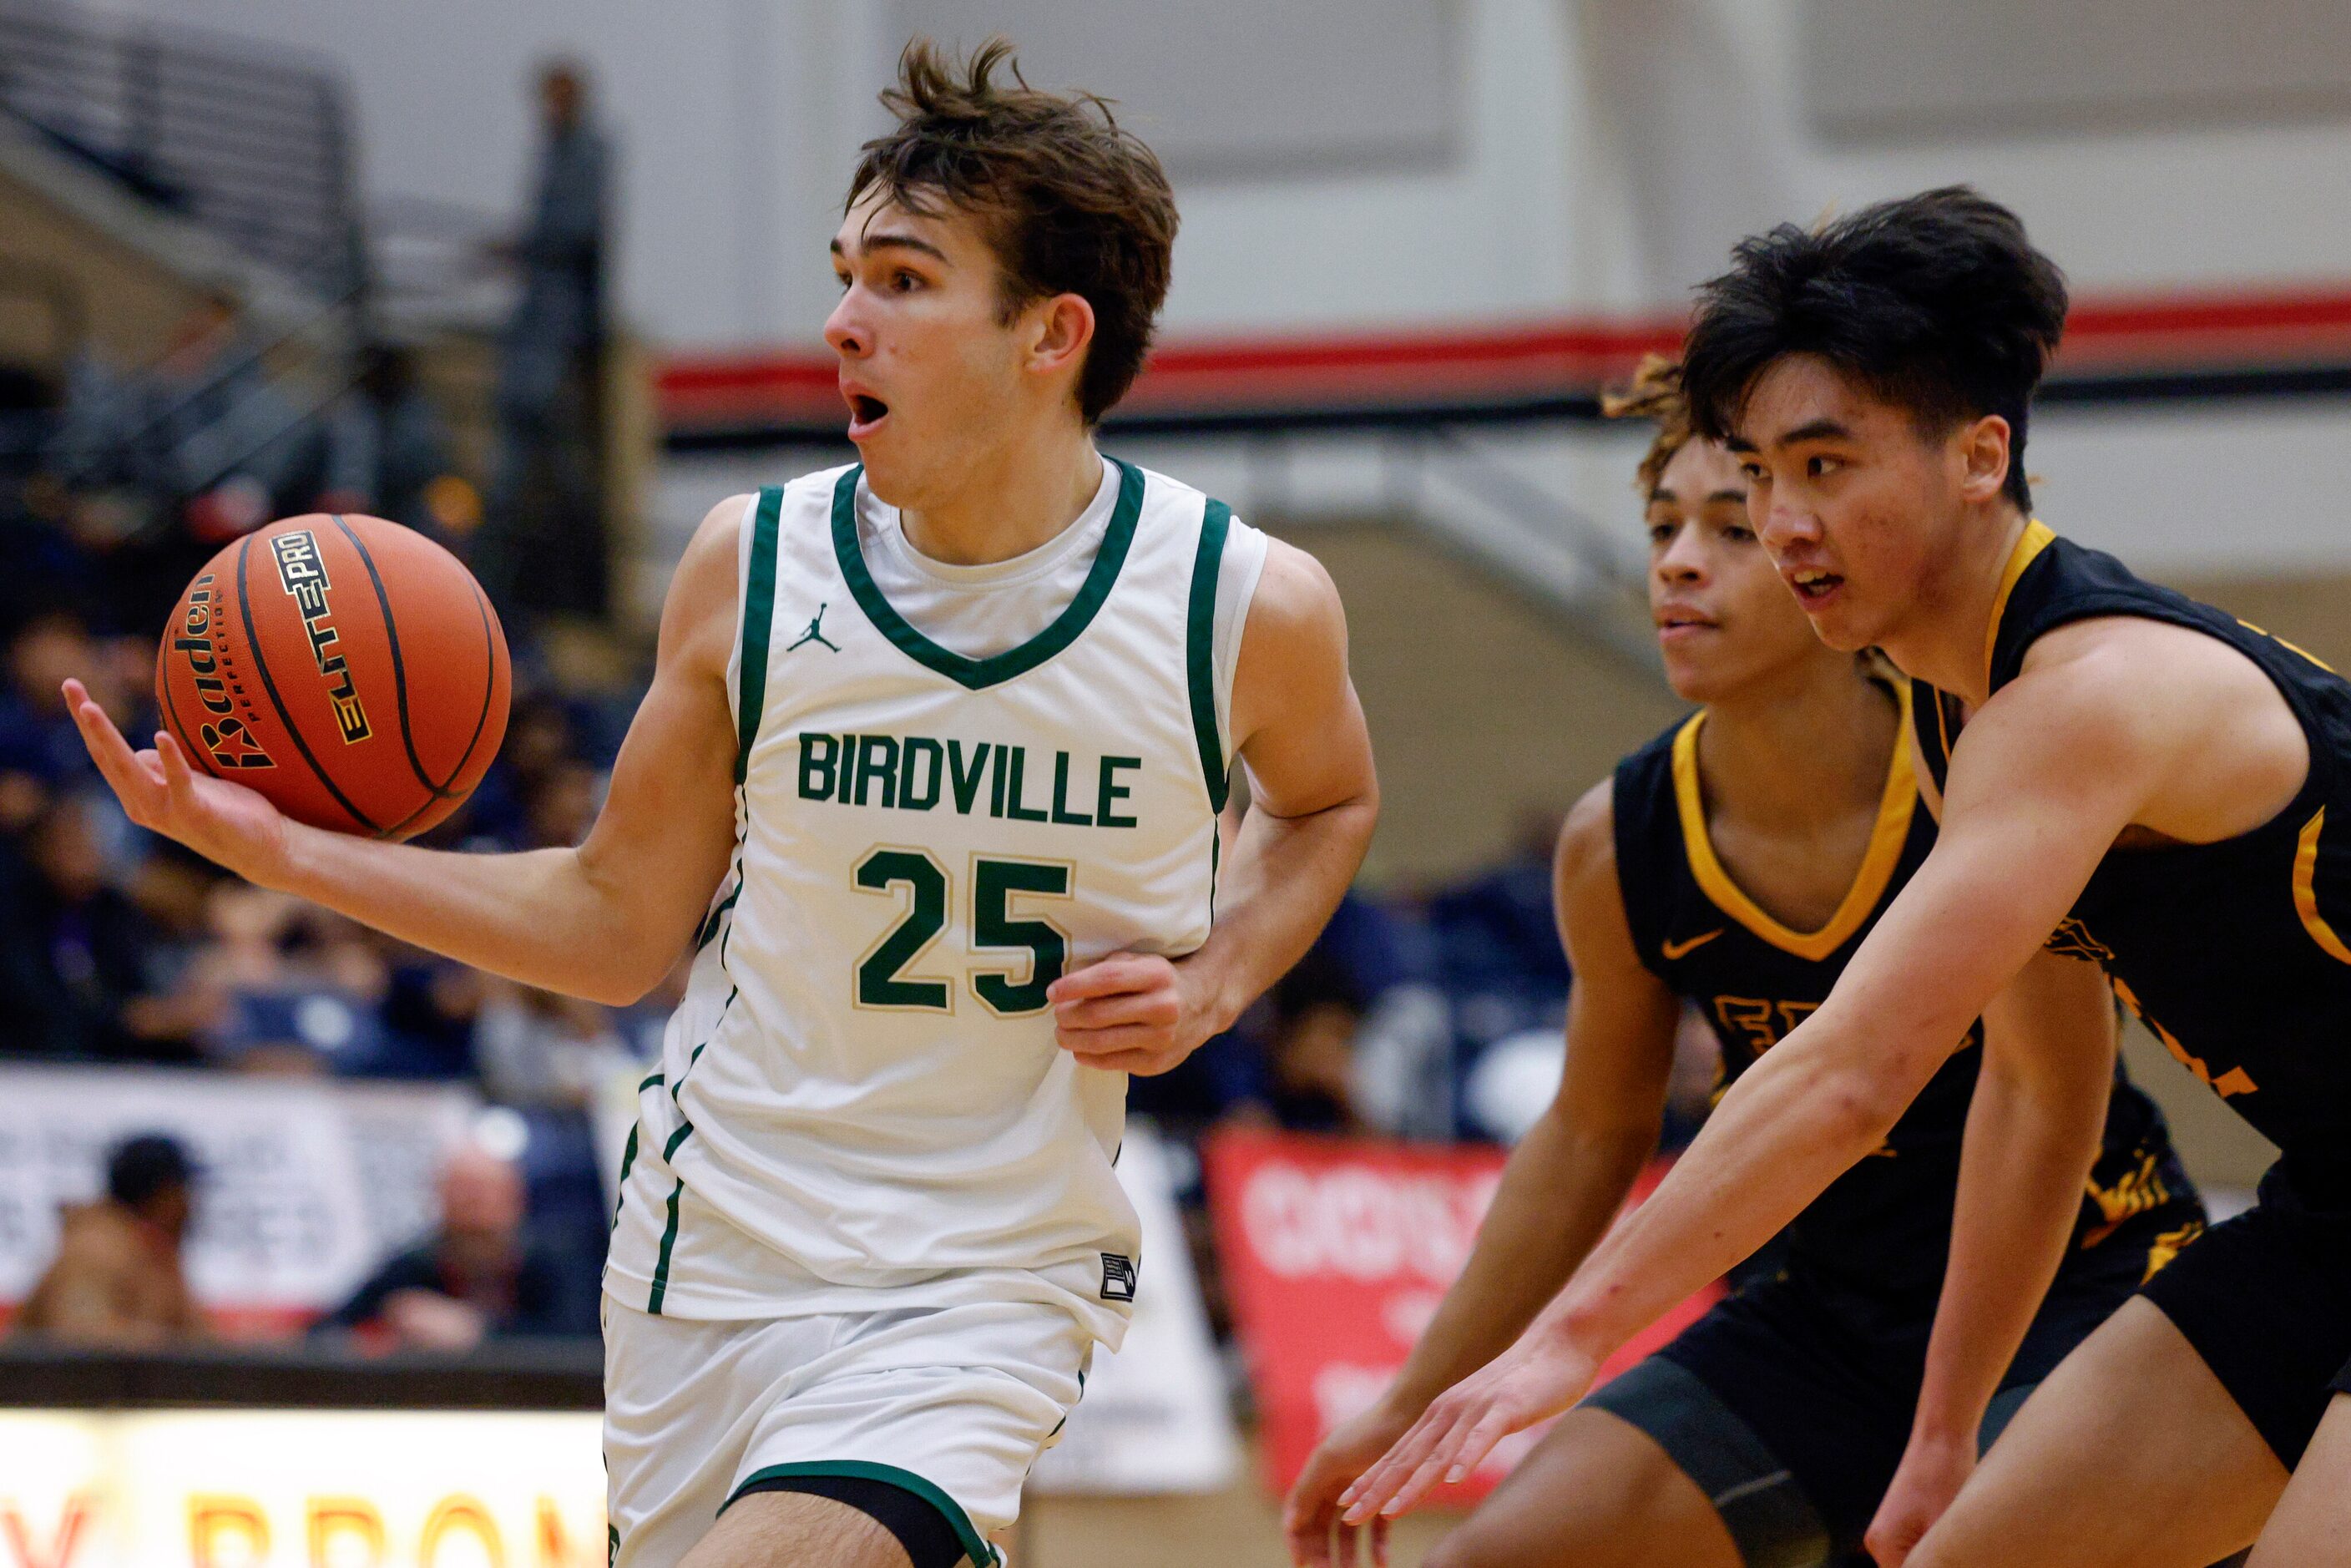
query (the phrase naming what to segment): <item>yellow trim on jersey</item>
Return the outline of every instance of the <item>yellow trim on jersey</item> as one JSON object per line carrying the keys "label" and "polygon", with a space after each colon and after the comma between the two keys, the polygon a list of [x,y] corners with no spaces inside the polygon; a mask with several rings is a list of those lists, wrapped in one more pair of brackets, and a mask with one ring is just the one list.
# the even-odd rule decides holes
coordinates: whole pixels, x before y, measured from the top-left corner
{"label": "yellow trim on jersey", "polygon": [[2321,949],[2339,962],[2351,965],[2351,952],[2322,914],[2317,905],[2314,880],[2320,837],[2324,830],[2325,809],[2323,805],[2301,830],[2293,872],[2293,891],[2295,906],[2304,928]]}
{"label": "yellow trim on jersey", "polygon": [[1694,715],[1675,736],[1672,758],[1677,810],[1687,858],[1701,890],[1722,912],[1772,946],[1812,962],[1823,961],[1852,937],[1879,904],[1902,855],[1918,799],[1908,739],[1909,697],[1907,685],[1896,693],[1901,713],[1887,778],[1867,850],[1854,881],[1827,924],[1811,934],[1794,931],[1765,912],[1734,882],[1717,858],[1707,831],[1696,742],[1706,711]]}
{"label": "yellow trim on jersey", "polygon": [[2037,519],[2029,519],[2003,570],[1993,603],[1985,639],[1984,656],[1988,680],[1992,666],[1998,634],[2007,604],[2022,572],[2056,538],[2053,532]]}

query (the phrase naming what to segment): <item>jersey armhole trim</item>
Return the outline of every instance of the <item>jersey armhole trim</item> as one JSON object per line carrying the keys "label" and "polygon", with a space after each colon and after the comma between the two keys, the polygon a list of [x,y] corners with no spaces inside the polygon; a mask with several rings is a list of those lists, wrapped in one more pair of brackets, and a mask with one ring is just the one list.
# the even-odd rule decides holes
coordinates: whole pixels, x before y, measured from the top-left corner
{"label": "jersey armhole trim", "polygon": [[1215,618],[1217,583],[1231,519],[1230,508],[1219,500],[1207,500],[1191,579],[1186,618],[1186,675],[1196,741],[1212,808],[1221,814],[1229,796],[1229,769],[1217,719],[1214,663]]}
{"label": "jersey armhole trim", "polygon": [[762,488],[756,507],[744,590],[737,705],[738,749],[733,774],[738,787],[747,779],[748,757],[758,730],[765,698],[776,580],[780,510],[784,493],[780,486]]}

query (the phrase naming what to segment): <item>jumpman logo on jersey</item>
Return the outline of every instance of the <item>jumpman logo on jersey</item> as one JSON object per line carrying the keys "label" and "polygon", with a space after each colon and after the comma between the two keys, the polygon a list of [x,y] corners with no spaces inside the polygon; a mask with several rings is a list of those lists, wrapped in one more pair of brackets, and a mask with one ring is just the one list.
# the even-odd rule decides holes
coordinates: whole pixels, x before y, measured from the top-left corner
{"label": "jumpman logo on jersey", "polygon": [[841,651],[840,647],[822,634],[821,624],[828,605],[820,603],[817,612],[803,633],[784,651],[789,653],[811,641],[820,643],[836,653]]}

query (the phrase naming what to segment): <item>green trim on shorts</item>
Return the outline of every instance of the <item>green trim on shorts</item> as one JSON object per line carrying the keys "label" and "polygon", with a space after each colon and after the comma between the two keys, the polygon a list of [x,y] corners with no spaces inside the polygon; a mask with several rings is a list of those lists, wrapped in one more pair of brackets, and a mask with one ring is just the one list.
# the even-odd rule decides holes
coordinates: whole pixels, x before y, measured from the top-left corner
{"label": "green trim on shorts", "polygon": [[896,1467],[871,1461],[840,1460],[788,1463],[764,1467],[745,1479],[721,1507],[721,1514],[756,1483],[795,1477],[832,1476],[868,1479],[895,1486],[918,1497],[941,1513],[952,1529],[976,1568],[998,1568],[1003,1561],[994,1547],[981,1536],[962,1507],[934,1483],[917,1474]]}

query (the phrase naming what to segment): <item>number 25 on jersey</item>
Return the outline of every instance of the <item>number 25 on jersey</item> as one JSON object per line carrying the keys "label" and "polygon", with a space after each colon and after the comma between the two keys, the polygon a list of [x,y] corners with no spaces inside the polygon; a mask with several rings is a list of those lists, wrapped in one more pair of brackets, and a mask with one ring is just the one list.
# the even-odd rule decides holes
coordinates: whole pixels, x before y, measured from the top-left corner
{"label": "number 25 on jersey", "polygon": [[[1040,1012],[1047,1005],[1047,989],[1063,972],[1068,952],[1068,935],[1048,919],[1015,917],[1013,897],[1070,898],[1073,873],[1070,863],[974,856],[970,874],[971,950],[1027,954],[1027,964],[973,968],[967,977],[971,990],[990,1012],[1008,1019]],[[855,864],[852,875],[859,891],[889,897],[904,887],[905,912],[857,962],[852,980],[855,1005],[868,1009],[954,1012],[955,981],[908,974],[945,932],[953,899],[950,873],[927,850],[887,845],[875,847]]]}

